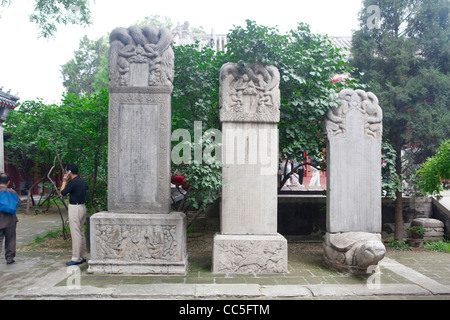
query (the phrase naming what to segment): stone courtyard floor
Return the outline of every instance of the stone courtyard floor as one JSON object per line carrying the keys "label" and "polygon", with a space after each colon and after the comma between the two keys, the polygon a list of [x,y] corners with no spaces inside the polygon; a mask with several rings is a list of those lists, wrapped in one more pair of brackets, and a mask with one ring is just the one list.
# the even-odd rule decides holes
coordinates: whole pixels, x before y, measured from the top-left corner
{"label": "stone courtyard floor", "polygon": [[[383,300],[387,299],[404,300],[446,300],[450,299],[450,253],[434,252],[417,249],[410,251],[387,250],[386,257],[379,263],[379,272],[371,275],[349,275],[332,270],[325,265],[322,255],[322,247],[320,242],[302,242],[288,239],[288,273],[260,275],[256,274],[242,275],[211,274],[213,231],[188,234],[189,269],[185,275],[99,275],[86,273],[89,264],[83,264],[80,268],[66,267],[65,262],[71,259],[70,247],[52,252],[48,250],[20,250],[17,255],[15,264],[7,265],[0,257],[0,300],[152,300],[156,299],[173,300],[226,300],[230,299],[249,300],[339,300],[346,299]],[[56,230],[61,222],[58,214],[47,214],[34,216],[19,216],[18,241],[20,246],[29,242],[32,233],[44,233],[46,228]]]}

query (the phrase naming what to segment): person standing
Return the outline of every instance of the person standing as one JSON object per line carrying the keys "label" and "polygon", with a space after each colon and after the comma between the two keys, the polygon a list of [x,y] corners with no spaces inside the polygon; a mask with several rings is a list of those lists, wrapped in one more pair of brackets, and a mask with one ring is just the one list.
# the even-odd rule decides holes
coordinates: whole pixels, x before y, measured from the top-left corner
{"label": "person standing", "polygon": [[68,164],[66,167],[66,171],[63,177],[63,182],[61,188],[60,196],[65,196],[69,193],[69,204],[68,211],[69,223],[72,241],[72,260],[66,263],[67,266],[77,265],[86,262],[87,255],[86,240],[84,230],[84,226],[86,218],[86,205],[85,207],[86,194],[88,187],[84,180],[78,175],[78,167],[73,164]]}
{"label": "person standing", "polygon": [[[5,257],[8,265],[14,263],[15,261],[14,259],[16,255],[16,228],[18,220],[14,208],[10,208],[11,212],[4,212],[0,211],[0,255],[2,250],[3,244],[3,240],[5,240]],[[5,173],[0,173],[0,193],[5,192],[12,193],[10,194],[15,195],[17,201],[17,205],[15,205],[15,210],[20,204],[20,198],[14,190],[7,188],[10,182],[10,178],[9,174]],[[6,211],[6,207],[4,210]]]}
{"label": "person standing", "polygon": [[320,186],[320,173],[318,169],[313,166],[310,167],[310,168],[312,176],[309,186]]}

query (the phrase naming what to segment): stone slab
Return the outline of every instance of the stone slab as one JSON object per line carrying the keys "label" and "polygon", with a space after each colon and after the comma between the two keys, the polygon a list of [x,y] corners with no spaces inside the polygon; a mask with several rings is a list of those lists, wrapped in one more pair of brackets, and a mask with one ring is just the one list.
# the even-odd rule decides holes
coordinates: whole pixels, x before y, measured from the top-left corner
{"label": "stone slab", "polygon": [[278,155],[278,135],[277,124],[267,123],[241,123],[223,122],[222,127],[222,139],[223,143],[222,158],[224,164],[223,173],[223,180],[225,184],[222,189],[221,216],[221,233],[226,234],[270,234],[277,233],[277,177]]}
{"label": "stone slab", "polygon": [[203,285],[201,284],[196,285],[196,290],[195,297],[204,299],[211,298],[257,298],[261,296],[260,287],[258,284],[207,284]]}
{"label": "stone slab", "polygon": [[325,285],[321,284],[319,285],[308,285],[307,287],[312,293],[313,297],[357,296],[387,296],[392,295],[396,296],[411,295],[424,296],[431,295],[429,291],[415,284],[380,284],[378,287],[371,289],[366,285],[354,284],[356,285]]}
{"label": "stone slab", "polygon": [[306,286],[298,285],[276,285],[272,286],[261,286],[261,293],[263,297],[270,298],[289,298],[304,297],[308,297],[313,296],[311,292]]}
{"label": "stone slab", "polygon": [[89,262],[88,273],[113,274],[185,274],[188,266],[188,260],[186,248],[186,218],[183,213],[175,212],[168,214],[129,214],[105,212],[94,214],[90,219],[91,258]]}
{"label": "stone slab", "polygon": [[450,291],[450,286],[443,285],[432,279],[413,269],[401,264],[394,260],[389,258],[384,258],[379,264],[381,267],[389,269],[394,272],[402,276],[410,281],[415,283],[435,295],[444,294],[448,294]]}
{"label": "stone slab", "polygon": [[278,234],[270,235],[230,235],[216,234],[214,238],[213,253],[213,261],[212,272],[218,274],[257,274],[288,273],[288,261],[287,240],[282,236]]}
{"label": "stone slab", "polygon": [[194,297],[196,289],[196,284],[136,284],[134,285],[121,285],[116,289],[112,295],[112,297],[119,298],[139,298],[146,297],[154,299],[155,298],[173,299],[180,298],[190,298]]}
{"label": "stone slab", "polygon": [[442,229],[443,232],[444,225],[445,224],[441,221],[437,219],[427,218],[416,218],[412,221],[411,225],[414,226],[421,226],[425,228],[433,228]]}
{"label": "stone slab", "polygon": [[43,290],[39,292],[31,293],[20,293],[15,296],[16,298],[39,299],[56,299],[58,300],[62,298],[69,299],[67,298],[74,299],[109,299],[116,289],[114,287],[102,288],[87,286],[84,285],[79,288],[69,288],[65,286],[55,286],[46,290]]}
{"label": "stone slab", "polygon": [[165,87],[127,87],[123,88],[110,88],[109,116],[108,183],[108,210],[112,212],[137,213],[152,213],[165,214],[170,212],[170,168],[171,104],[170,90]]}
{"label": "stone slab", "polygon": [[374,233],[381,233],[381,161],[382,111],[378,103],[378,99],[372,93],[359,90],[344,89],[339,94],[342,104],[337,108],[332,108],[328,113],[325,120],[327,133],[327,228],[327,232],[347,232],[358,231]]}

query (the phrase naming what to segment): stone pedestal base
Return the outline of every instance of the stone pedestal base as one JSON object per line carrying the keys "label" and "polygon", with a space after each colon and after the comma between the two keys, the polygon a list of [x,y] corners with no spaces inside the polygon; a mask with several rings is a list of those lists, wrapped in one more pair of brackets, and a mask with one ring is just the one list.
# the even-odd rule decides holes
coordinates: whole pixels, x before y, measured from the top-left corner
{"label": "stone pedestal base", "polygon": [[443,239],[444,233],[444,223],[441,221],[436,219],[428,218],[417,218],[412,221],[411,226],[420,226],[424,228],[426,230],[422,237],[423,240],[428,241],[438,241],[442,239]]}
{"label": "stone pedestal base", "polygon": [[272,235],[232,235],[216,234],[214,238],[212,272],[216,274],[253,274],[288,273],[288,268],[287,240],[282,236],[278,234]]}
{"label": "stone pedestal base", "polygon": [[88,273],[109,274],[186,274],[188,263],[186,247],[186,216],[182,213],[176,212],[168,214],[131,214],[102,212],[94,215],[90,218],[91,259],[89,261]]}
{"label": "stone pedestal base", "polygon": [[329,266],[339,271],[343,272],[359,274],[366,274],[370,271],[369,267],[377,265],[380,260],[384,258],[386,250],[381,240],[381,234],[362,232],[344,232],[342,233],[326,233],[323,244],[325,261]]}

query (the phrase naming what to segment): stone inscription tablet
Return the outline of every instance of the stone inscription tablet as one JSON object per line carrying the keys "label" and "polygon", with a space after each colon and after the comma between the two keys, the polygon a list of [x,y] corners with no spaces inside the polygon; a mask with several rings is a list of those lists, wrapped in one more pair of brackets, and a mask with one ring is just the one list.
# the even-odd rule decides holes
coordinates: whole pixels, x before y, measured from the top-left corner
{"label": "stone inscription tablet", "polygon": [[118,134],[119,146],[118,165],[121,170],[121,181],[118,185],[119,190],[118,194],[120,202],[135,202],[140,203],[157,201],[157,191],[158,171],[159,121],[159,107],[155,104],[146,105],[138,104],[121,104],[119,107],[119,123]]}

